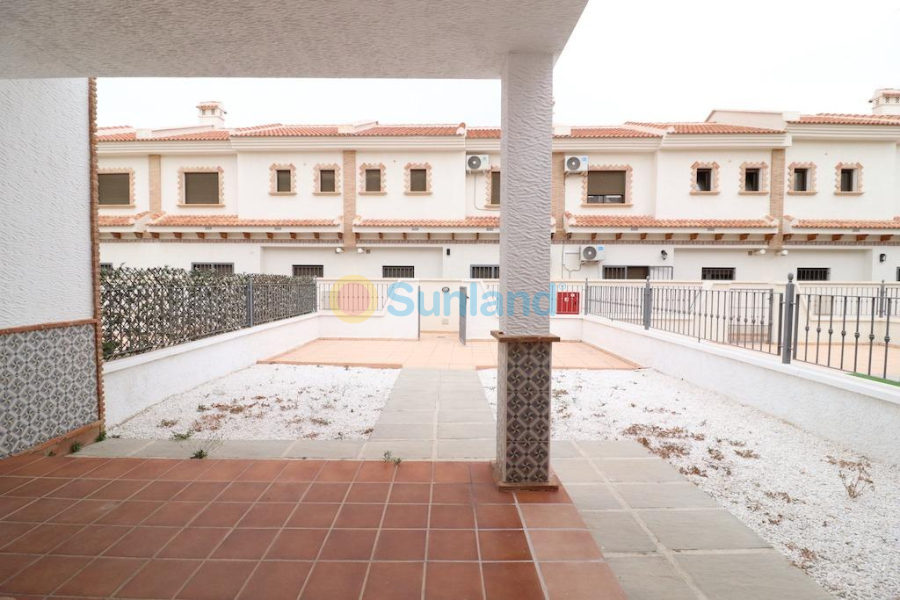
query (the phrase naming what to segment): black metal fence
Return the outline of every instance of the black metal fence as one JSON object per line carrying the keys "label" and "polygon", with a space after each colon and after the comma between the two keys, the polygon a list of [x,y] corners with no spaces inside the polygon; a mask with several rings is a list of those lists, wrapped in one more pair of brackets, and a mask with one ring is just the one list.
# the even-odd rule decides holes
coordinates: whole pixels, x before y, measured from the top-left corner
{"label": "black metal fence", "polygon": [[749,349],[780,356],[785,364],[794,360],[885,379],[900,380],[900,361],[891,344],[891,322],[896,319],[899,301],[886,288],[867,288],[864,295],[852,295],[798,291],[791,275],[783,291],[770,288],[703,289],[699,286],[677,286],[653,285],[649,280],[642,286],[630,285],[618,286],[596,285],[587,286],[585,313],[654,329],[689,336],[697,339]]}
{"label": "black metal fence", "polygon": [[104,359],[110,360],[138,354],[260,324],[316,312],[316,284],[309,278],[254,274],[227,275],[167,268],[140,269],[121,268],[101,270],[101,303]]}

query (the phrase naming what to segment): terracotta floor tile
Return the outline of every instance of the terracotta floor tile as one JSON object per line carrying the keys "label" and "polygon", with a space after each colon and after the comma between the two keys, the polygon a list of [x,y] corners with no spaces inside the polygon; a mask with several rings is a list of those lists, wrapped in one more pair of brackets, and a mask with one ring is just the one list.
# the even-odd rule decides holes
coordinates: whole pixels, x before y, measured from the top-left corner
{"label": "terracotta floor tile", "polygon": [[529,529],[538,528],[568,528],[573,529],[586,528],[585,524],[574,505],[567,504],[553,505],[543,505],[536,504],[520,506],[526,525]]}
{"label": "terracotta floor tile", "polygon": [[251,507],[237,525],[240,528],[281,528],[297,505],[292,503],[267,503],[265,504],[257,504]]}
{"label": "terracotta floor tile", "polygon": [[534,563],[528,562],[497,562],[482,564],[486,596],[488,600],[543,600],[544,596]]}
{"label": "terracotta floor tile", "polygon": [[3,552],[19,553],[44,554],[76,535],[83,527],[79,525],[53,524],[39,524],[20,537],[3,547]]}
{"label": "terracotta floor tile", "polygon": [[331,531],[320,554],[320,560],[368,560],[371,556],[377,531],[373,530],[340,530],[336,529]]}
{"label": "terracotta floor tile", "polygon": [[420,561],[425,560],[426,530],[419,530],[408,529],[404,530],[382,530],[379,534],[375,549],[374,560],[381,561]]}
{"label": "terracotta floor tile", "polygon": [[528,530],[534,548],[535,558],[539,560],[597,560],[603,558],[590,532],[586,530],[582,531],[552,530]]}
{"label": "terracotta floor tile", "polygon": [[164,598],[170,598],[178,591],[197,569],[202,561],[194,560],[151,560],[116,594],[117,598],[153,599]]}
{"label": "terracotta floor tile", "polygon": [[327,461],[319,472],[316,478],[316,482],[353,482],[360,467],[360,463],[356,461]]}
{"label": "terracotta floor tile", "polygon": [[[60,498],[81,499],[89,497],[95,492],[105,486],[106,482],[102,480],[92,479],[77,479],[66,484],[46,494],[50,498]],[[54,480],[45,480],[49,482]]]}
{"label": "terracotta floor tile", "polygon": [[385,508],[383,504],[345,504],[341,509],[332,527],[340,529],[376,529],[380,527],[381,521]]}
{"label": "terracotta floor tile", "polygon": [[554,563],[540,563],[540,569],[544,580],[547,586],[551,600],[563,599],[568,600],[591,600],[597,598],[601,598],[613,600],[624,600],[626,597],[615,575],[607,563],[599,562],[556,562]]}
{"label": "terracotta floor tile", "polygon": [[11,470],[10,473],[19,476],[40,477],[45,476],[65,465],[67,459],[60,457],[41,459],[23,464],[20,468]]}
{"label": "terracotta floor tile", "polygon": [[44,556],[34,563],[3,584],[3,593],[44,594],[48,594],[59,586],[89,563],[91,559],[84,557]]}
{"label": "terracotta floor tile", "polygon": [[330,504],[306,504],[304,503],[297,507],[286,523],[285,527],[320,528],[330,528],[333,523],[341,505],[336,503]]}
{"label": "terracotta floor tile", "polygon": [[413,482],[432,482],[433,467],[433,463],[425,461],[419,462],[404,462],[397,467],[394,478],[394,482],[404,482],[408,483]]}
{"label": "terracotta floor tile", "polygon": [[34,498],[24,497],[16,497],[4,496],[0,498],[0,518],[7,520],[12,514],[33,502]]}
{"label": "terracotta floor tile", "polygon": [[178,501],[183,501],[208,502],[218,498],[227,487],[231,487],[225,482],[194,481],[188,484],[181,482],[177,482],[184,486],[180,492],[171,499]]}
{"label": "terracotta floor tile", "polygon": [[424,568],[424,563],[408,562],[377,562],[371,564],[362,600],[420,600],[422,595]]}
{"label": "terracotta floor tile", "polygon": [[12,554],[0,554],[0,583],[8,579],[35,561],[40,557],[34,555]]}
{"label": "terracotta floor tile", "polygon": [[151,558],[173,538],[180,530],[176,528],[166,527],[136,527],[105,552],[105,556],[118,557]]}
{"label": "terracotta floor tile", "polygon": [[26,523],[4,522],[0,521],[0,549],[11,543],[18,538],[28,532],[36,528],[39,525],[32,523]]}
{"label": "terracotta floor tile", "polygon": [[482,587],[481,568],[477,562],[429,562],[426,566],[425,591],[424,600],[483,600],[484,596]]}
{"label": "terracotta floor tile", "polygon": [[163,506],[143,521],[144,525],[176,527],[186,525],[202,511],[208,505],[204,503],[186,502],[173,502],[166,502]]}
{"label": "terracotta floor tile", "polygon": [[112,509],[102,514],[96,524],[113,525],[137,525],[161,507],[164,504],[160,502],[149,502],[125,501],[120,503]]}
{"label": "terracotta floor tile", "polygon": [[160,552],[156,558],[169,558],[200,559],[208,557],[230,531],[226,529],[216,528],[196,528],[191,527],[181,530]]}
{"label": "terracotta floor tile", "polygon": [[464,462],[434,462],[433,481],[436,483],[469,483],[471,480],[471,476],[468,463]]}
{"label": "terracotta floor tile", "polygon": [[235,598],[255,567],[257,563],[238,561],[206,561],[192,577],[176,597],[180,599],[193,600],[223,600]]}
{"label": "terracotta floor tile", "polygon": [[494,483],[474,483],[472,486],[473,495],[477,504],[513,504],[515,501],[515,494],[512,493],[499,491]]}
{"label": "terracotta floor tile", "polygon": [[479,529],[522,529],[522,523],[518,509],[515,505],[491,504],[480,504],[475,507],[476,520]]}
{"label": "terracotta floor tile", "polygon": [[205,460],[186,460],[177,465],[162,475],[160,479],[166,480],[183,481],[192,481],[196,479],[203,473],[213,466],[213,461]]}
{"label": "terracotta floor tile", "polygon": [[290,461],[282,472],[278,476],[277,481],[282,482],[309,482],[314,481],[319,472],[325,464],[325,461],[309,460],[301,461]]}
{"label": "terracotta floor tile", "polygon": [[328,532],[328,529],[285,529],[280,531],[270,548],[265,558],[269,560],[316,560]]}
{"label": "terracotta floor tile", "polygon": [[4,477],[0,479],[0,487],[4,487],[5,494],[9,496],[37,498],[45,495],[69,483],[69,480],[63,479],[29,478],[30,477]]}
{"label": "terracotta floor tile", "polygon": [[571,503],[571,500],[563,487],[556,491],[537,491],[517,492],[514,494],[519,504],[526,504],[535,503],[544,504]]}
{"label": "terracotta floor tile", "polygon": [[187,486],[187,482],[173,481],[162,481],[159,480],[151,482],[132,497],[131,500],[162,501],[167,501],[172,499]]}
{"label": "terracotta floor tile", "polygon": [[397,528],[409,528],[414,529],[423,528],[427,528],[428,522],[429,506],[425,504],[389,504],[386,509],[383,522],[382,527],[386,529]]}
{"label": "terracotta floor tile", "polygon": [[122,475],[121,479],[155,480],[182,462],[178,460],[156,459],[151,459],[144,462]]}
{"label": "terracotta floor tile", "polygon": [[350,486],[350,483],[312,483],[302,501],[304,503],[311,503],[322,502],[329,503],[342,502]]}
{"label": "terracotta floor tile", "polygon": [[300,600],[358,600],[363,587],[368,568],[367,563],[357,562],[319,562],[314,567],[309,577]]}
{"label": "terracotta floor tile", "polygon": [[57,591],[57,595],[96,596],[109,596],[136,573],[146,562],[146,560],[126,558],[98,558],[82,570],[74,577],[61,586]]}
{"label": "terracotta floor tile", "polygon": [[[305,482],[274,482],[258,496],[258,502],[289,502],[296,503],[301,501],[309,487],[309,484]],[[241,484],[244,485],[253,485],[251,484]]]}
{"label": "terracotta floor tile", "polygon": [[239,596],[239,600],[296,600],[312,568],[313,562],[295,562],[268,561],[260,563],[255,571]]}
{"label": "terracotta floor tile", "polygon": [[30,455],[21,455],[5,459],[0,462],[0,475],[7,475],[21,469],[25,466],[41,460],[46,460],[46,457],[36,454]]}
{"label": "terracotta floor tile", "polygon": [[[277,485],[266,482],[234,482],[227,486],[219,495],[215,497],[215,501],[224,502],[256,502],[264,492],[268,489],[270,485]],[[213,483],[211,482],[195,482],[198,483]],[[222,485],[219,481],[215,485]]]}
{"label": "terracotta floor tile", "polygon": [[429,526],[432,529],[470,529],[475,527],[475,521],[473,507],[470,505],[432,505]]}
{"label": "terracotta floor tile", "polygon": [[212,559],[247,559],[258,560],[263,558],[279,531],[272,529],[237,529],[231,531],[211,556]]}
{"label": "terracotta floor tile", "polygon": [[352,484],[345,501],[352,503],[383,503],[387,501],[389,490],[390,492],[390,484],[386,483],[361,483],[357,482]]}
{"label": "terracotta floor tile", "polygon": [[127,499],[132,496],[148,484],[148,482],[131,480],[102,480],[106,485],[95,492],[89,497],[90,499],[123,500]]}
{"label": "terracotta floor tile", "polygon": [[426,504],[430,502],[431,492],[431,484],[421,483],[398,483],[394,482],[389,498],[389,503],[395,504],[400,503],[422,503]]}
{"label": "terracotta floor tile", "polygon": [[53,498],[37,498],[39,499],[30,500],[18,510],[6,516],[4,520],[19,522],[23,522],[42,523],[52,518],[67,509],[75,505],[79,501],[73,499]]}
{"label": "terracotta floor tile", "polygon": [[49,519],[52,522],[78,524],[89,524],[105,516],[122,505],[116,501],[102,500],[81,500]]}
{"label": "terracotta floor tile", "polygon": [[531,554],[524,530],[500,530],[478,531],[482,560],[491,561],[531,560]]}
{"label": "terracotta floor tile", "polygon": [[436,504],[471,504],[473,500],[471,485],[467,483],[437,483],[433,485],[432,494],[432,502]]}
{"label": "terracotta floor tile", "polygon": [[428,552],[427,557],[428,561],[437,560],[460,560],[465,561],[478,560],[478,549],[474,530],[430,530],[428,537]]}
{"label": "terracotta floor tile", "polygon": [[241,502],[211,502],[191,523],[191,527],[234,527],[251,507],[251,503]]}
{"label": "terracotta floor tile", "polygon": [[393,480],[394,474],[397,468],[392,463],[383,461],[365,461],[361,466],[356,476],[355,482],[389,482]]}
{"label": "terracotta floor tile", "polygon": [[213,462],[211,466],[195,478],[198,481],[223,481],[230,482],[234,480],[239,476],[251,465],[253,461],[247,460],[223,460]]}
{"label": "terracotta floor tile", "polygon": [[136,468],[140,464],[147,462],[141,459],[123,459],[113,459],[88,473],[85,477],[110,480],[111,479],[117,479]]}
{"label": "terracotta floor tile", "polygon": [[98,556],[127,534],[132,528],[128,526],[89,525],[80,530],[77,534],[53,549],[51,553],[65,555]]}
{"label": "terracotta floor tile", "polygon": [[270,482],[276,480],[288,464],[288,461],[274,460],[262,460],[254,462],[235,479],[239,481],[259,481]]}

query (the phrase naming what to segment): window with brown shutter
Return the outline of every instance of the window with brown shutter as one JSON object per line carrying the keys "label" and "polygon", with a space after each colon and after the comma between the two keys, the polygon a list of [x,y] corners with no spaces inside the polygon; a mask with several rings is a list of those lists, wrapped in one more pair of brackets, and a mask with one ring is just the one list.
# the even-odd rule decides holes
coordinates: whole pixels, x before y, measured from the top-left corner
{"label": "window with brown shutter", "polygon": [[289,170],[276,170],[276,191],[281,193],[282,192],[288,193],[292,191],[292,172]]}
{"label": "window with brown shutter", "polygon": [[602,170],[604,171],[590,171],[588,174],[588,181],[587,204],[624,204],[626,199],[626,171]]}
{"label": "window with brown shutter", "polygon": [[219,172],[186,172],[184,175],[184,204],[219,204]]}
{"label": "window with brown shutter", "polygon": [[382,173],[380,169],[366,169],[365,174],[365,188],[366,192],[382,192]]}
{"label": "window with brown shutter", "polygon": [[129,173],[103,173],[98,175],[98,196],[100,205],[131,205],[131,182]]}
{"label": "window with brown shutter", "polygon": [[323,193],[334,193],[336,190],[336,171],[332,169],[326,170],[319,170],[319,191]]}
{"label": "window with brown shutter", "polygon": [[410,177],[410,192],[427,192],[427,169],[410,169],[409,175]]}
{"label": "window with brown shutter", "polygon": [[501,171],[492,171],[490,176],[491,178],[491,191],[489,200],[489,204],[492,205],[499,206],[501,199]]}

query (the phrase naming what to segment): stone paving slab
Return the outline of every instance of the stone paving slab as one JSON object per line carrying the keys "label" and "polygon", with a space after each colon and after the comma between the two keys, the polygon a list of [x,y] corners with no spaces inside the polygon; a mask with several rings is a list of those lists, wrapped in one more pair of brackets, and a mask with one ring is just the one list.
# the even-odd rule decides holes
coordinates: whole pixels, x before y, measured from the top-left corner
{"label": "stone paving slab", "polygon": [[589,510],[581,509],[580,514],[597,541],[604,553],[616,553],[657,552],[656,544],[650,535],[630,513],[625,511],[613,511]]}
{"label": "stone paving slab", "polygon": [[[620,582],[629,600],[696,600],[701,597],[686,582],[683,577],[668,560],[658,555],[648,555],[646,556],[607,557],[607,561]],[[749,596],[742,600],[752,600]]]}
{"label": "stone paving slab", "polygon": [[617,458],[595,459],[592,463],[612,482],[640,482],[644,483],[659,482],[677,482],[684,481],[684,477],[673,467],[663,460],[656,457],[646,458]]}
{"label": "stone paving slab", "polygon": [[639,515],[651,532],[667,547],[674,550],[720,549],[739,549],[768,548],[769,544],[725,509],[717,510],[651,511],[641,511]]}
{"label": "stone paving slab", "polygon": [[719,507],[718,503],[690,482],[685,481],[678,483],[622,483],[614,484],[614,488],[631,507],[636,509],[657,508],[690,508]]}
{"label": "stone paving slab", "polygon": [[282,455],[286,458],[334,459],[352,459],[357,458],[364,444],[364,441],[334,440],[297,440]]}

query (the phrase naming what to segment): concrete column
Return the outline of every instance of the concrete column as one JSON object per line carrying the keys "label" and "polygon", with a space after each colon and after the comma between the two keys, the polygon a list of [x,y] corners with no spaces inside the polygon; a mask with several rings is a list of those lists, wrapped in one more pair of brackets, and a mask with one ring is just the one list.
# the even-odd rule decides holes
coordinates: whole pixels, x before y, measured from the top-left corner
{"label": "concrete column", "polygon": [[343,246],[352,247],[356,246],[356,239],[353,230],[353,221],[356,216],[357,183],[356,178],[357,171],[356,150],[344,150],[343,155],[342,175],[343,221],[342,227],[343,233]]}
{"label": "concrete column", "polygon": [[[537,304],[542,310],[535,310],[534,299],[547,295],[550,277],[550,227],[552,188],[552,76],[553,58],[550,54],[512,53],[507,56],[502,78],[502,88],[500,290],[505,303],[498,331],[492,333],[498,340],[498,428],[495,473],[500,488],[527,489],[556,487],[551,480],[549,467],[551,358],[552,342],[559,339],[549,334],[548,297]],[[516,293],[521,295],[511,308],[509,301]]]}
{"label": "concrete column", "polygon": [[152,154],[148,156],[149,169],[148,167],[149,179],[149,207],[151,215],[157,215],[162,213],[161,173],[161,155],[156,154]]}
{"label": "concrete column", "polygon": [[771,174],[770,197],[770,215],[777,220],[778,230],[770,245],[774,252],[783,248],[785,181],[785,151],[782,147],[771,150]]}

